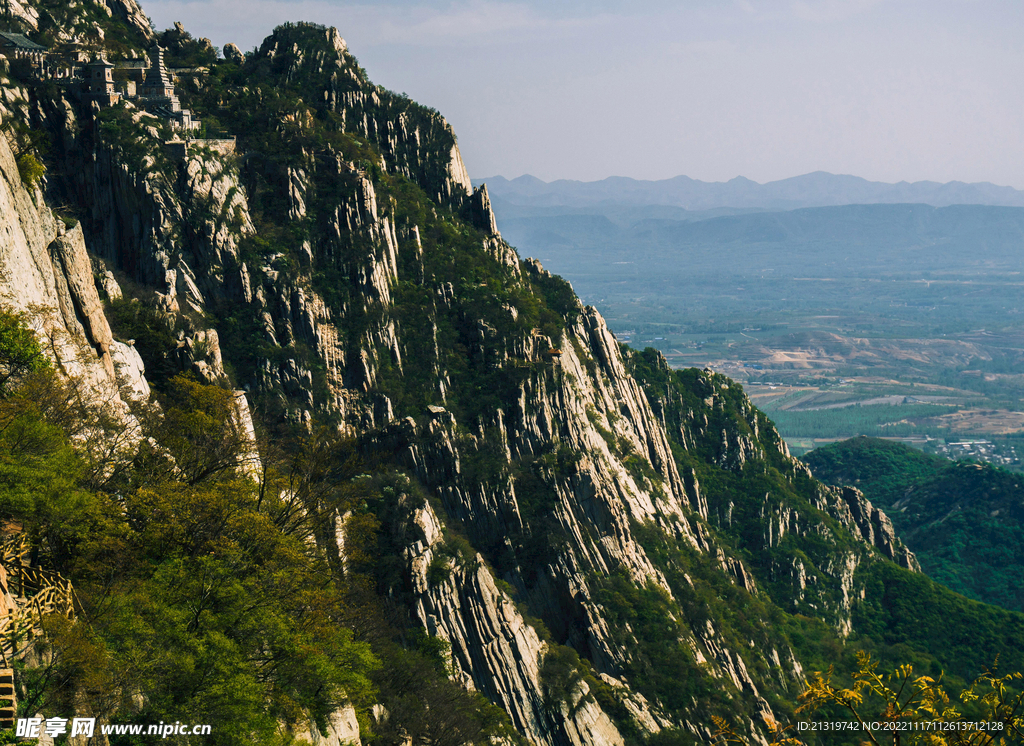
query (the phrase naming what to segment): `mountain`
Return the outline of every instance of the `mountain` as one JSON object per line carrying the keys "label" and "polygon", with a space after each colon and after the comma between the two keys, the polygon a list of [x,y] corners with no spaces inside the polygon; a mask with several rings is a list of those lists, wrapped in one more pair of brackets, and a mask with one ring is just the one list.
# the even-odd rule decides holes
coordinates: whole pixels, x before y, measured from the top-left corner
{"label": "mountain", "polygon": [[[969,601],[927,579],[884,515],[857,491],[815,481],[737,384],[708,370],[672,371],[658,353],[620,346],[597,311],[581,303],[567,282],[517,254],[498,233],[487,188],[472,188],[451,128],[439,113],[371,83],[336,29],[305,23],[283,24],[248,56],[229,48],[225,60],[179,25],[159,35],[126,22],[141,12],[131,0],[20,3],[7,16],[23,34],[52,46],[49,68],[18,57],[2,69],[0,163],[0,515],[5,533],[0,586],[18,714],[94,718],[112,745],[139,740],[127,728],[175,724],[170,743],[196,742],[181,723],[207,728],[204,743],[531,744],[563,746],[707,743],[720,727],[763,743],[777,722],[790,723],[813,670],[851,677],[867,655],[890,668],[908,662],[960,689],[992,663],[1024,670],[1024,615]],[[83,42],[110,56],[83,67],[76,56]],[[967,714],[990,717],[982,701]]]}
{"label": "mountain", "polygon": [[803,457],[817,478],[831,484],[847,484],[861,489],[869,499],[892,517],[893,525],[919,559],[925,573],[950,588],[969,597],[1019,611],[1024,609],[1024,593],[1018,581],[1024,571],[1024,492],[1021,475],[986,464],[954,461],[927,455],[901,444],[872,438],[858,438],[816,449]]}
{"label": "mountain", "polygon": [[964,273],[987,268],[1016,273],[1022,269],[1018,247],[1024,235],[1024,208],[960,205],[938,208],[922,205],[849,205],[678,220],[665,217],[640,219],[623,224],[615,214],[569,214],[500,218],[497,222],[504,235],[537,256],[543,257],[575,278],[601,274],[609,262],[629,260],[640,277],[665,278],[665,272],[684,275],[720,273],[723,260],[734,275],[760,276],[767,266],[778,276],[863,276],[881,271],[910,273],[954,271]]}
{"label": "mountain", "polygon": [[493,199],[500,204],[536,207],[569,207],[667,205],[698,211],[727,208],[787,210],[805,207],[832,206],[852,204],[926,204],[938,207],[963,204],[1024,207],[1024,191],[985,182],[978,183],[950,182],[945,184],[931,181],[890,183],[872,182],[859,177],[818,172],[761,184],[742,177],[736,177],[726,182],[704,182],[683,176],[651,181],[616,176],[593,182],[558,180],[549,183],[528,175],[509,180],[497,175],[481,181],[488,184]]}

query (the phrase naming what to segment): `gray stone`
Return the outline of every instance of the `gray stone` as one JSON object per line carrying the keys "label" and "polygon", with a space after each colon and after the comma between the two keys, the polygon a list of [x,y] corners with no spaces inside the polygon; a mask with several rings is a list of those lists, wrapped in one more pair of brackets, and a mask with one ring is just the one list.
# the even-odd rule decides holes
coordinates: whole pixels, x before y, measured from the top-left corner
{"label": "gray stone", "polygon": [[238,64],[244,63],[244,55],[236,44],[228,42],[230,43],[225,44],[222,51],[225,60]]}

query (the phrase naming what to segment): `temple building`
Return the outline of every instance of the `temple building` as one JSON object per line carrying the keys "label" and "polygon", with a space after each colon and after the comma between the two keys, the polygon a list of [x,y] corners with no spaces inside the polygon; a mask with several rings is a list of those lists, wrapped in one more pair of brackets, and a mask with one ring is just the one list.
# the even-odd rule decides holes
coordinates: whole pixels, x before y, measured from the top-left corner
{"label": "temple building", "polygon": [[163,56],[164,50],[156,43],[150,50],[150,66],[143,82],[138,88],[138,102],[144,109],[171,121],[176,128],[185,131],[191,131],[200,128],[200,121],[192,118],[191,112],[187,109],[182,109],[176,93],[171,75],[165,65]]}
{"label": "temple building", "polygon": [[86,65],[85,72],[85,95],[88,99],[99,102],[101,105],[108,106],[115,104],[120,100],[120,94],[115,91],[112,73],[114,66],[101,55]]}
{"label": "temple building", "polygon": [[47,48],[32,41],[22,34],[9,32],[0,32],[0,54],[13,62],[21,62],[29,67],[34,74],[40,75],[46,66]]}
{"label": "temple building", "polygon": [[165,99],[169,105],[178,103],[171,76],[166,67],[164,60],[164,50],[156,43],[150,50],[150,65],[139,92],[141,96],[152,99]]}

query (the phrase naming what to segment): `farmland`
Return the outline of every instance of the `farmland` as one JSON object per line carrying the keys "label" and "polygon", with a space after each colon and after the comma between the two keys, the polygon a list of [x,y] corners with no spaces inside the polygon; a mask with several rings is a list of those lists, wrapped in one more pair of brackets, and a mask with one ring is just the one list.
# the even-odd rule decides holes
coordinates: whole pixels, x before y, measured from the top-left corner
{"label": "farmland", "polygon": [[796,453],[835,439],[864,434],[903,439],[927,450],[979,458],[1014,467],[1017,441],[1024,427],[1024,209],[965,206],[937,209],[922,205],[856,205],[843,207],[677,219],[644,217],[631,223],[628,211],[606,211],[608,215],[531,216],[525,207],[498,225],[525,256],[538,256],[550,270],[565,275],[585,301],[598,307],[622,343],[659,349],[673,367],[709,367],[741,382],[757,404],[772,417]]}

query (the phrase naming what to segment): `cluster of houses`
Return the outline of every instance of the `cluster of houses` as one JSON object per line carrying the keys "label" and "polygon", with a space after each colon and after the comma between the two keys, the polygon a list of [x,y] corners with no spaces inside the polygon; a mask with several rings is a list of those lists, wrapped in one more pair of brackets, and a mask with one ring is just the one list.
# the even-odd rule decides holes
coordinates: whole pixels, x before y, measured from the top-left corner
{"label": "cluster of houses", "polygon": [[[156,43],[150,50],[148,59],[129,59],[112,63],[103,56],[75,50],[54,53],[19,33],[0,32],[0,57],[5,57],[12,68],[17,67],[21,75],[30,79],[55,81],[65,85],[82,99],[95,102],[102,106],[111,106],[123,99],[171,123],[172,127],[187,137],[201,128],[201,123],[189,110],[183,108],[175,91],[172,73],[165,65],[163,49]],[[115,81],[114,70],[120,71]]]}
{"label": "cluster of houses", "polygon": [[[200,120],[193,118],[189,109],[183,109],[176,94],[172,77],[164,63],[164,51],[158,44],[151,48],[148,67],[144,61],[130,60],[115,65],[101,55],[84,64],[81,91],[84,98],[97,102],[104,107],[115,104],[123,97],[144,109],[170,122],[175,129],[187,133],[200,128]],[[112,74],[116,67],[127,71],[127,79],[116,85]]]}

